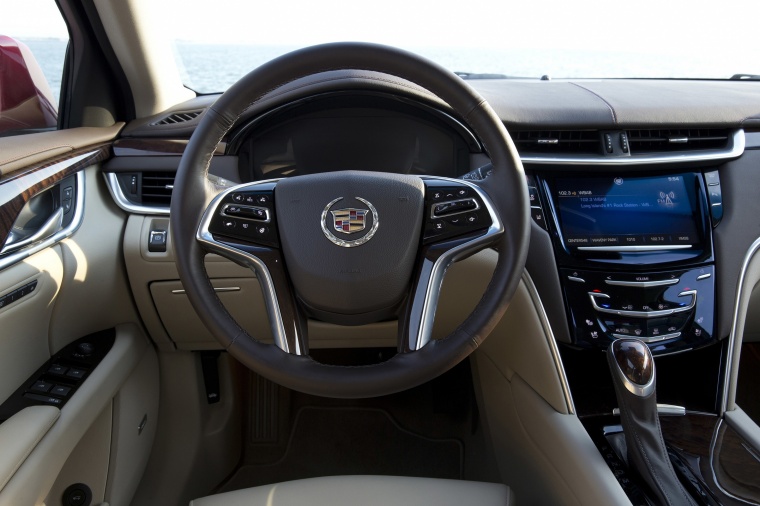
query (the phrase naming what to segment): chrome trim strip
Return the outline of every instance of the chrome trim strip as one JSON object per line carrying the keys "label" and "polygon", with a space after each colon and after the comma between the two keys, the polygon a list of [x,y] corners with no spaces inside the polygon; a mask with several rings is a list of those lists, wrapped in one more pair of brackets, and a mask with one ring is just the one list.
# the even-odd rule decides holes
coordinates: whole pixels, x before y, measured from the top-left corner
{"label": "chrome trim strip", "polygon": [[[673,285],[678,283],[681,279],[668,279],[670,280],[646,281],[625,281],[609,280],[605,280],[605,283],[609,285],[629,287],[637,287],[644,288]],[[708,274],[705,276],[709,277],[711,275]]]}
{"label": "chrome trim strip", "polygon": [[[657,403],[657,409],[658,415],[663,416],[685,416],[686,412],[685,407],[681,406],[666,404]],[[614,408],[612,412],[613,416],[620,416],[620,408]]]}
{"label": "chrome trim strip", "polygon": [[612,336],[617,339],[629,339],[633,338],[645,343],[651,343],[663,341],[676,338],[681,336],[681,332],[675,332],[677,333],[666,334],[655,336],[641,337],[633,335],[617,334],[613,333]]}
{"label": "chrome trim strip", "polygon": [[[6,255],[0,256],[0,270],[4,269],[26,258],[71,236],[81,225],[84,218],[85,196],[85,177],[84,170],[76,172],[77,189],[75,193],[76,203],[75,201],[74,215],[70,224],[52,236],[38,243]],[[81,156],[67,161],[74,163],[80,160]],[[93,153],[87,153],[84,157],[91,155]],[[61,170],[59,166],[57,170]]]}
{"label": "chrome trim strip", "polygon": [[579,277],[573,276],[567,276],[567,279],[571,281],[581,283],[585,283],[585,279]]}
{"label": "chrome trim strip", "polygon": [[208,247],[209,249],[249,267],[255,272],[261,285],[273,335],[275,343],[283,352],[302,355],[304,350],[300,349],[298,342],[295,343],[296,349],[291,351],[286,338],[286,334],[272,277],[265,263],[255,256],[246,252],[219,242],[215,240],[209,230],[212,219],[220,201],[230,193],[252,188],[260,184],[272,183],[272,180],[258,182],[240,185],[227,189],[216,196],[207,207],[201,220],[196,236],[197,240]]}
{"label": "chrome trim strip", "polygon": [[575,415],[575,407],[571,392],[557,343],[550,324],[544,307],[542,303],[536,287],[526,269],[523,274],[522,279],[527,289],[537,311],[539,319],[543,328],[552,357],[554,361],[557,372],[568,409],[568,414]]}
{"label": "chrome trim strip", "polygon": [[738,369],[738,364],[733,363],[739,359],[739,352],[735,349],[740,336],[737,336],[739,324],[739,315],[741,307],[741,295],[744,287],[746,275],[749,265],[753,258],[760,248],[760,238],[757,238],[748,249],[742,264],[736,290],[736,298],[731,329],[729,336],[729,341],[726,362],[726,367],[724,372],[723,391],[721,398],[720,415],[723,416],[727,409],[729,401],[730,392],[735,389],[730,388],[732,381],[734,366]]}
{"label": "chrome trim strip", "polygon": [[[231,292],[239,291],[242,289],[239,287],[217,287],[219,288],[214,288],[214,291],[218,293]],[[187,290],[181,289],[176,289],[171,291],[172,294],[185,294]]]}
{"label": "chrome trim strip", "polygon": [[679,249],[689,249],[693,247],[692,245],[682,245],[656,246],[653,245],[649,246],[580,246],[576,248],[581,251],[601,251],[624,252],[651,251],[657,251]]}
{"label": "chrome trim strip", "polygon": [[698,152],[670,153],[659,155],[635,155],[624,157],[608,157],[600,156],[596,157],[584,156],[545,156],[535,155],[521,156],[521,161],[525,164],[576,165],[623,166],[646,164],[658,164],[705,161],[716,161],[737,158],[743,154],[745,147],[745,135],[742,129],[733,131],[731,148],[723,150],[703,150]]}
{"label": "chrome trim strip", "polygon": [[722,424],[727,423],[722,417],[716,424],[710,446],[709,453],[709,465],[713,480],[717,487],[727,496],[739,502],[750,505],[756,505],[757,503],[748,501],[730,493],[722,486],[717,477],[714,464],[715,458],[715,451]]}
{"label": "chrome trim strip", "polygon": [[169,215],[169,207],[153,207],[136,204],[128,200],[124,194],[118,181],[117,173],[104,173],[109,191],[111,195],[118,207],[127,212],[136,214],[157,215]]}
{"label": "chrome trim strip", "polygon": [[[418,350],[427,344],[431,338],[436,309],[445,272],[452,263],[481,246],[490,242],[494,236],[503,233],[504,228],[490,201],[489,197],[475,184],[465,180],[431,176],[421,176],[422,181],[431,180],[451,182],[458,185],[462,184],[470,187],[477,193],[491,217],[492,223],[485,233],[442,254],[434,263],[428,260],[423,262],[421,280],[423,276],[428,278],[424,286],[420,285],[413,295],[413,308],[422,305],[419,322],[410,322],[409,329],[409,349]],[[414,325],[418,325],[417,331],[414,333]]]}
{"label": "chrome trim strip", "polygon": [[701,275],[696,278],[697,280],[697,281],[709,278],[710,276],[711,278],[711,273],[707,273]]}

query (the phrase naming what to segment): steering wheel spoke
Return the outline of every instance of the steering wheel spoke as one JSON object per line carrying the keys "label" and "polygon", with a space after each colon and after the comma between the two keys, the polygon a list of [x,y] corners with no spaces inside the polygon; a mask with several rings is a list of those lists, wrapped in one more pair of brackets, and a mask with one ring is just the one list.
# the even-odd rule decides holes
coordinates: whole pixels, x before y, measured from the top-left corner
{"label": "steering wheel spoke", "polygon": [[503,232],[503,226],[487,194],[473,183],[439,178],[423,178],[426,187],[425,224],[421,248],[408,301],[400,318],[398,338],[398,352],[405,353],[419,350],[431,340],[436,308],[445,273],[451,264],[494,244]]}
{"label": "steering wheel spoke", "polygon": [[221,193],[209,205],[199,227],[196,239],[206,251],[218,254],[252,269],[256,274],[262,289],[271,328],[276,346],[287,353],[298,355],[308,355],[308,339],[304,315],[300,310],[287,274],[279,245],[274,210],[274,189],[276,181],[235,187]]}

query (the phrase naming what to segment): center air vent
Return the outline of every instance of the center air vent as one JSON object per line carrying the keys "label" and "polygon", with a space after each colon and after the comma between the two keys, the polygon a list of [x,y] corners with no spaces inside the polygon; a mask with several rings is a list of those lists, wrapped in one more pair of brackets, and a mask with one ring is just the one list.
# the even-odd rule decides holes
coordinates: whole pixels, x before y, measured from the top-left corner
{"label": "center air vent", "polygon": [[632,154],[655,153],[700,150],[723,149],[728,146],[731,135],[730,131],[725,129],[654,129],[652,130],[628,130],[628,138]]}
{"label": "center air vent", "polygon": [[545,131],[514,131],[510,132],[518,150],[521,153],[564,154],[602,154],[600,132],[589,130],[565,131]]}
{"label": "center air vent", "polygon": [[175,178],[175,172],[142,172],[141,200],[144,205],[155,205],[165,207],[169,207]]}
{"label": "center air vent", "polygon": [[194,111],[180,112],[169,115],[156,122],[152,123],[152,125],[168,125],[181,123],[185,122],[190,121],[198,117],[203,111],[201,110],[196,110]]}

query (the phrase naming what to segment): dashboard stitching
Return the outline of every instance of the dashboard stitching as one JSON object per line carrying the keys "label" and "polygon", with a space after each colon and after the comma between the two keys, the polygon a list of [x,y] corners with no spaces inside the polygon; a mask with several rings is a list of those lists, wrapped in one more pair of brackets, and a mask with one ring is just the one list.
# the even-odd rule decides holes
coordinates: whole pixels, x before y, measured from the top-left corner
{"label": "dashboard stitching", "polygon": [[593,95],[599,99],[607,106],[611,113],[612,117],[613,123],[617,124],[618,122],[615,111],[612,105],[608,102],[600,95],[593,91],[575,82],[568,83],[584,90]]}

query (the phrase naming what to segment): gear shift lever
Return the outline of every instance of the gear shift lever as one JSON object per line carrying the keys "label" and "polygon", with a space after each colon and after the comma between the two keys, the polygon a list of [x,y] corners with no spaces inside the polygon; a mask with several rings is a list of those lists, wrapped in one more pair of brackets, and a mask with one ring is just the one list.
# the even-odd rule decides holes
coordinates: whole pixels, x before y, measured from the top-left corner
{"label": "gear shift lever", "polygon": [[607,351],[608,364],[611,370],[626,442],[629,465],[636,469],[655,495],[659,504],[671,506],[696,504],[681,485],[669,459],[662,435],[658,416],[655,389],[655,367],[651,353],[647,345],[636,339],[621,339],[612,342]]}

